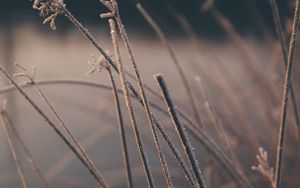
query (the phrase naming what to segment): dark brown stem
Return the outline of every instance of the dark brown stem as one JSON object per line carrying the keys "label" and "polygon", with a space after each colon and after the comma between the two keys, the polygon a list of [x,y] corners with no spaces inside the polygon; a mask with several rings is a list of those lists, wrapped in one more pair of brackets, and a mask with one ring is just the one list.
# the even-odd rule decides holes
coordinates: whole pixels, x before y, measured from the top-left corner
{"label": "dark brown stem", "polygon": [[285,139],[286,125],[287,112],[288,104],[288,97],[291,83],[292,67],[294,59],[294,55],[295,51],[297,38],[299,22],[300,12],[300,4],[299,0],[297,0],[296,3],[296,7],[295,7],[293,24],[292,28],[290,41],[289,50],[287,61],[287,65],[285,77],[284,90],[282,101],[281,121],[278,139],[277,152],[276,161],[275,182],[275,188],[279,188],[281,183],[281,179],[283,162],[283,157],[284,151],[283,153]]}
{"label": "dark brown stem", "polygon": [[[285,68],[287,68],[288,60],[288,52],[287,47],[285,41],[285,36],[280,17],[277,4],[275,0],[269,0],[270,5],[271,5],[274,21],[277,37],[279,38],[281,46],[281,48],[283,56],[283,62],[285,66]],[[293,81],[291,80],[290,88],[290,92],[292,104],[294,115],[298,130],[298,137],[300,143],[300,123],[299,112],[296,100],[296,97],[293,84]]]}
{"label": "dark brown stem", "polygon": [[199,114],[200,114],[197,108],[196,103],[193,97],[191,87],[190,87],[187,79],[182,67],[181,66],[169,42],[164,34],[157,24],[150,15],[143,7],[139,2],[136,6],[139,11],[143,16],[148,23],[153,29],[157,35],[160,40],[162,44],[167,50],[178,72],[181,79],[188,98],[190,104],[192,108],[194,116],[199,126],[203,128],[203,126],[201,118]]}
{"label": "dark brown stem", "polygon": [[160,75],[156,75],[155,78],[157,81],[159,85],[166,104],[168,107],[169,114],[178,133],[182,143],[184,149],[188,157],[197,180],[197,182],[200,188],[206,188],[206,185],[201,171],[199,167],[199,163],[196,158],[193,150],[194,150],[188,138],[186,131],[179,118],[176,111],[170,95],[165,82],[162,76]]}

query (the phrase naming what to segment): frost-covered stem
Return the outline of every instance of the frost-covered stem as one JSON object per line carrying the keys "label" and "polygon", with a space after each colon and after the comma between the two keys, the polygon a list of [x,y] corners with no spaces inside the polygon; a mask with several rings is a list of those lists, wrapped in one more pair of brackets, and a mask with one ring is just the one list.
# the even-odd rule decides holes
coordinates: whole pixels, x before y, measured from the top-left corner
{"label": "frost-covered stem", "polygon": [[277,152],[276,161],[275,182],[275,188],[279,188],[280,187],[282,171],[283,161],[283,157],[284,151],[283,153],[285,138],[286,126],[286,122],[288,103],[288,98],[291,81],[292,69],[293,62],[294,60],[294,56],[298,31],[300,12],[300,0],[297,0],[296,3],[296,7],[295,7],[293,24],[291,34],[289,49],[286,73],[285,77],[284,90],[282,102],[281,120],[279,134],[278,139]]}
{"label": "frost-covered stem", "polygon": [[[283,62],[285,66],[285,68],[287,68],[288,60],[288,50],[285,41],[285,35],[283,30],[282,25],[276,0],[269,0],[272,10],[274,22],[276,30],[277,37],[279,38],[281,46],[281,48],[283,56]],[[298,137],[300,143],[300,123],[299,110],[297,105],[295,91],[293,85],[293,81],[291,81],[290,88],[290,92],[294,115],[298,130]]]}
{"label": "frost-covered stem", "polygon": [[125,130],[123,118],[121,110],[120,102],[119,100],[118,93],[114,79],[110,68],[108,65],[107,69],[111,83],[112,87],[112,93],[115,101],[115,105],[118,122],[119,130],[120,135],[121,139],[122,148],[124,163],[126,170],[127,180],[128,188],[132,188],[133,186],[133,182],[131,168],[129,157],[128,149],[127,144]]}
{"label": "frost-covered stem", "polygon": [[109,187],[108,186],[104,179],[95,165],[92,160],[86,152],[82,145],[80,143],[60,115],[48,99],[45,94],[41,89],[35,80],[31,80],[32,84],[36,90],[36,91],[41,98],[46,104],[49,109],[49,110],[54,116],[55,117],[71,139],[77,148],[80,152],[82,156],[82,157],[90,167],[94,171],[97,176],[98,179],[101,180],[100,186],[107,187]]}
{"label": "frost-covered stem", "polygon": [[[193,121],[186,116],[183,112],[178,109],[176,109],[179,115],[187,122],[186,127],[193,136],[208,149],[208,151],[212,152],[215,159],[220,162],[221,165],[226,169],[228,173],[242,185],[247,185],[247,187],[251,187],[247,179],[244,178],[239,170],[235,168],[233,164],[228,157],[210,137],[208,137],[206,133],[202,131],[196,130],[195,127],[197,127]],[[162,127],[158,121],[156,115],[152,114],[153,121],[161,133],[166,142],[167,143],[183,171],[188,181],[192,184],[194,184],[194,179],[189,170],[181,155],[175,146],[170,138],[167,134],[166,130]],[[38,80],[39,85],[73,85],[89,87],[107,90],[111,90],[111,87],[109,86],[93,82],[86,81],[74,79],[55,79],[51,80]],[[17,88],[11,85],[6,87],[0,88],[0,94],[5,93],[13,91]],[[156,104],[150,103],[151,106],[162,113],[168,115],[163,109]],[[138,97],[137,93],[132,93],[131,96],[138,101],[141,106],[144,107],[142,101]],[[20,88],[25,88],[32,87],[32,85],[27,83],[20,84]],[[124,92],[118,88],[117,92],[122,94]]]}
{"label": "frost-covered stem", "polygon": [[[4,67],[0,66],[0,71],[3,75],[3,76],[7,78],[16,89],[25,99],[37,112],[50,126],[55,132],[64,142],[73,152],[77,157],[83,164],[88,170],[91,174],[93,176],[94,176],[98,183],[101,184],[102,180],[97,178],[99,177],[97,175],[95,172],[85,160],[77,150],[76,148],[68,139],[59,129],[54,123],[53,121],[49,119],[49,118],[37,105],[24,91],[13,79],[3,68]],[[106,186],[101,186],[104,187]]]}
{"label": "frost-covered stem", "polygon": [[130,118],[131,122],[135,135],[136,142],[138,147],[139,151],[142,161],[144,169],[147,179],[149,187],[153,188],[155,185],[148,160],[143,144],[139,129],[137,125],[136,118],[134,113],[129,91],[127,84],[127,80],[123,65],[121,58],[120,52],[117,40],[117,35],[115,25],[115,23],[113,19],[109,19],[109,24],[111,32],[111,36],[114,48],[117,64],[118,62],[118,68],[120,75],[120,79],[122,84],[122,88],[127,108]]}
{"label": "frost-covered stem", "polygon": [[136,6],[139,11],[148,23],[153,29],[157,35],[160,40],[162,44],[167,50],[170,55],[171,58],[174,65],[178,72],[187,96],[193,112],[193,114],[200,128],[203,128],[203,126],[199,111],[196,105],[196,103],[192,94],[192,90],[190,86],[189,85],[188,81],[182,67],[179,62],[178,58],[176,57],[175,53],[165,35],[157,24],[150,15],[143,7],[139,2]]}
{"label": "frost-covered stem", "polygon": [[149,124],[157,151],[164,174],[165,180],[168,187],[168,188],[172,188],[173,186],[171,179],[171,177],[167,164],[167,162],[163,153],[155,127],[152,118],[148,100],[147,99],[143,85],[143,83],[134,57],[130,46],[128,37],[120,16],[117,3],[115,1],[114,7],[116,12],[115,19],[117,23],[121,36],[126,48],[129,58],[130,61],[134,71],[136,80],[138,84],[138,86],[142,100],[144,105],[144,109],[147,115],[148,120]]}
{"label": "frost-covered stem", "polygon": [[[84,37],[86,37],[94,46],[105,58],[115,71],[119,74],[120,74],[118,70],[117,66],[113,61],[105,52],[102,48],[97,42],[96,40],[88,30],[73,16],[69,10],[65,8],[64,11],[65,16],[80,30]],[[162,126],[161,126],[156,117],[153,113],[152,118],[155,124],[161,133],[166,142],[169,146],[178,162],[183,170],[187,178],[191,183],[194,182],[194,178],[191,175],[187,167],[180,154]],[[142,100],[135,88],[131,83],[132,82],[127,81],[126,84],[129,89],[134,97],[137,99],[140,104],[144,107],[143,101]],[[240,173],[234,168],[227,168],[228,172],[235,172],[232,174],[236,174],[233,177],[237,179],[241,179],[244,184],[248,184],[246,180],[240,176]],[[155,92],[149,87],[145,85],[145,88],[150,92],[156,96],[160,96]],[[220,159],[224,157],[225,156],[220,156],[218,160],[223,164],[223,160],[220,160]],[[81,84],[85,85],[85,83],[81,81],[78,83]],[[132,75],[127,73],[129,77],[133,77]],[[75,82],[71,81],[72,82],[67,82],[70,83],[75,84]],[[214,150],[214,148],[210,148],[208,149]],[[197,137],[200,141],[201,139]],[[90,86],[94,85],[95,86],[94,84],[90,85]]]}
{"label": "frost-covered stem", "polygon": [[186,131],[179,118],[176,111],[167,87],[165,82],[162,76],[160,75],[155,75],[155,79],[156,79],[160,88],[166,104],[168,107],[169,114],[178,133],[182,143],[184,149],[188,157],[200,188],[206,188],[206,185],[201,171],[199,167],[199,164],[196,158],[194,153],[193,148],[188,138]]}

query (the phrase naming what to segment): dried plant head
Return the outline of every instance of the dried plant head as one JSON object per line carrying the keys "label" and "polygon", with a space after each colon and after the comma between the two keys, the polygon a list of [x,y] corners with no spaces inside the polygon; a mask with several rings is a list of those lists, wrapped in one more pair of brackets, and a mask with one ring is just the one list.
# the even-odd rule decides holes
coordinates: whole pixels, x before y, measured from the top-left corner
{"label": "dried plant head", "polygon": [[215,2],[215,0],[204,0],[206,1],[202,4],[201,9],[204,13],[205,12],[211,9],[213,6]]}
{"label": "dried plant head", "polygon": [[49,22],[50,22],[50,26],[52,30],[56,30],[56,26],[55,21],[57,16],[60,14],[64,13],[66,4],[65,6],[64,0],[34,0],[33,9],[37,9],[40,13],[40,16],[44,18],[44,19],[43,23],[45,24]]}
{"label": "dried plant head", "polygon": [[116,0],[100,0],[100,1],[104,6],[110,10],[110,12],[106,13],[99,14],[101,15],[99,16],[102,18],[111,18],[117,16],[118,10],[118,6]]}
{"label": "dried plant head", "polygon": [[268,160],[268,154],[263,148],[259,148],[259,152],[257,156],[256,154],[256,157],[258,161],[258,165],[256,166],[252,166],[252,170],[256,171],[263,175],[264,176],[271,182],[273,188],[274,186],[275,188],[275,179],[274,168],[270,167]]}
{"label": "dried plant head", "polygon": [[[107,70],[109,65],[108,64],[108,63],[105,57],[103,56],[102,55],[97,57],[93,54],[91,54],[92,61],[88,61],[88,65],[91,65],[91,69],[88,71],[86,75],[90,76],[92,74],[97,72],[98,73],[102,71],[103,69]],[[107,53],[111,58],[112,56],[109,51],[106,51],[106,55]]]}
{"label": "dried plant head", "polygon": [[31,72],[28,72],[26,68],[25,68],[19,64],[15,63],[15,66],[22,71],[18,73],[16,73],[12,76],[17,77],[26,78],[28,82],[28,84],[32,84],[34,81],[36,73],[36,67],[34,66],[32,66]]}

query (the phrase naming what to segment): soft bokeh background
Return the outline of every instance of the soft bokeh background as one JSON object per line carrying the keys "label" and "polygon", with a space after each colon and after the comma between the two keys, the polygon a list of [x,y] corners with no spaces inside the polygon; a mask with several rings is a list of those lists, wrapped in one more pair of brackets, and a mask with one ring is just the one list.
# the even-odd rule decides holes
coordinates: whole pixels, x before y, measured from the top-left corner
{"label": "soft bokeh background", "polygon": [[[165,32],[190,81],[197,104],[202,114],[206,113],[194,76],[200,76],[203,80],[211,101],[216,107],[217,112],[232,139],[231,142],[246,173],[261,185],[267,185],[265,179],[252,172],[250,166],[256,164],[255,155],[259,146],[263,146],[270,154],[270,160],[274,165],[277,130],[279,119],[281,90],[283,77],[280,50],[274,34],[270,8],[267,1],[235,0],[217,1],[216,6],[232,23],[245,43],[249,54],[264,73],[264,81],[272,83],[278,100],[268,108],[255,88],[255,81],[247,69],[241,65],[243,59],[234,45],[209,12],[203,14],[199,9],[203,2],[194,0],[186,1],[153,0],[142,1]],[[33,65],[37,68],[36,78],[40,80],[57,79],[79,79],[109,85],[106,72],[89,76],[85,74],[91,69],[87,62],[92,60],[91,54],[98,56],[97,50],[62,16],[58,17],[57,30],[53,32],[48,25],[43,25],[37,11],[31,9],[32,2],[28,1],[0,1],[0,62],[11,74],[21,71],[14,66],[16,62],[30,70]],[[121,157],[121,150],[115,116],[113,99],[110,91],[75,85],[49,85],[42,87],[57,110],[64,118],[75,134],[83,143],[108,182],[113,187],[124,187],[125,179]],[[47,125],[17,92],[0,94],[0,99],[8,98],[8,109],[20,133],[44,172],[52,187],[92,187],[96,184],[81,164],[72,154],[68,154],[69,150]],[[133,1],[120,1],[120,9],[144,83],[159,91],[152,76],[158,72],[164,74],[177,105],[190,115],[191,111],[171,59],[150,28],[136,10]],[[75,1],[65,0],[66,4],[75,16],[84,23],[104,49],[111,51],[112,47],[107,22],[99,19],[99,14],[106,11],[98,1]],[[20,187],[14,164],[8,149],[2,128],[0,134],[0,187]],[[131,157],[136,187],[146,186],[139,158],[126,112],[124,108]],[[144,136],[157,184],[163,186],[162,174],[148,128],[144,128]],[[198,40],[207,51],[195,46],[195,40],[191,40],[178,25],[178,21],[174,18],[174,10],[186,17],[197,34]],[[297,178],[299,163],[294,162],[296,153],[290,150],[287,156],[289,176],[283,180],[286,185],[299,185]],[[184,178],[168,148],[164,144],[164,148],[175,181],[179,187],[186,187]],[[288,21],[292,15],[290,1],[279,1],[279,5],[282,18],[287,28],[289,28]],[[30,169],[23,154],[19,152],[29,182],[32,187],[40,187],[39,183]],[[203,157],[203,148],[197,141],[192,140],[197,149],[197,156],[204,170],[207,163],[207,157]],[[178,140],[168,118],[157,112],[160,121],[170,130],[173,140]],[[139,125],[146,125],[146,117],[140,107],[136,106]],[[25,89],[46,112],[46,107],[32,89]],[[288,132],[291,136],[290,143],[294,143],[296,131],[293,120],[290,120],[290,128]],[[219,180],[225,184],[231,181],[221,172],[214,172]],[[235,112],[239,103],[247,116],[247,121]],[[252,143],[251,134],[259,135],[260,144]],[[273,129],[269,129],[269,123],[264,116],[269,116],[274,124]],[[0,76],[1,88],[9,84]],[[239,86],[231,82],[229,74],[236,80]],[[209,118],[204,114],[204,122],[209,126]],[[294,81],[298,87],[299,78],[295,73]],[[242,90],[247,92],[247,96],[241,96]],[[253,133],[243,136],[245,130]],[[127,56],[123,53],[124,60],[127,64]],[[149,99],[157,100],[150,94]],[[296,66],[295,72],[300,69]],[[129,64],[126,70],[130,70]]]}

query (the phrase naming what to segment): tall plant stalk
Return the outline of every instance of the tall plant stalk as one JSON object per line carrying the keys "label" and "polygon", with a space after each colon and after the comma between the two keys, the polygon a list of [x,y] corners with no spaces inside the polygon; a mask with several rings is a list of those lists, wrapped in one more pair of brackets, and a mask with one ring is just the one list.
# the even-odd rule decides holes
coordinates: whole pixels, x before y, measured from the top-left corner
{"label": "tall plant stalk", "polygon": [[[258,91],[259,90],[258,94],[260,94],[264,100],[267,106],[268,105],[272,106],[276,100],[276,96],[275,96],[273,91],[274,91],[269,84],[265,82],[262,71],[261,72],[257,64],[253,59],[253,58],[248,52],[247,46],[246,45],[244,41],[237,31],[234,26],[222,13],[218,8],[214,6],[214,1],[216,0],[207,0],[207,2],[212,2],[206,7],[202,7],[202,11],[209,11],[214,18],[217,22],[224,30],[228,36],[242,60],[244,62],[240,65],[244,66],[247,71],[249,71],[255,80],[257,87]],[[264,110],[264,114],[265,112],[271,119],[272,115],[269,110]]]}
{"label": "tall plant stalk", "polygon": [[180,78],[182,82],[187,96],[193,111],[193,114],[200,128],[203,128],[203,126],[199,111],[197,108],[196,103],[192,94],[192,90],[190,86],[189,85],[188,81],[182,67],[181,66],[178,59],[175,54],[175,53],[165,35],[157,24],[143,6],[139,3],[137,3],[136,7],[143,16],[148,23],[153,29],[160,40],[162,44],[167,50],[170,55],[171,58],[173,63],[179,74]]}
{"label": "tall plant stalk", "polygon": [[123,65],[121,58],[120,52],[117,39],[117,35],[115,25],[115,23],[113,19],[109,19],[109,23],[111,34],[112,42],[114,47],[114,51],[118,65],[118,69],[120,74],[120,79],[122,84],[122,88],[127,108],[130,118],[133,130],[134,130],[135,136],[136,141],[142,161],[148,184],[151,188],[155,187],[155,185],[148,160],[143,144],[139,129],[137,124],[135,115],[133,109],[132,102],[130,96],[128,87],[126,83],[127,83],[127,79],[125,73]]}
{"label": "tall plant stalk", "polygon": [[[29,75],[26,73],[19,73],[14,75],[17,76],[24,77],[28,79],[30,84],[32,84],[35,89],[37,93],[48,108],[52,115],[56,118],[67,134],[71,139],[79,151],[82,156],[82,157],[86,162],[94,171],[98,178],[101,182],[100,186],[101,186],[107,187],[108,186],[104,179],[95,165],[80,143],[72,132],[69,127],[58,112],[56,110],[54,106],[49,100],[46,95],[35,80],[34,78],[35,70],[34,68],[33,71],[33,76]],[[22,67],[19,66],[21,65],[17,65],[21,68],[25,70],[23,71],[27,71]]]}
{"label": "tall plant stalk", "polygon": [[[115,63],[107,54],[102,48],[96,41],[96,40],[86,28],[75,18],[69,10],[65,8],[64,13],[67,18],[78,28],[81,32],[95,47],[103,56],[112,67],[119,75],[120,73],[116,64]],[[193,183],[193,178],[189,172],[189,171],[185,163],[180,154],[177,150],[175,146],[169,137],[166,133],[165,129],[160,125],[157,119],[154,115],[155,114],[151,114],[154,124],[155,124],[165,140],[169,146],[180,166],[183,170],[189,182]],[[125,84],[129,89],[134,96],[145,109],[145,106],[142,99],[133,85],[127,80],[126,80]],[[145,86],[146,90],[147,89],[157,96],[155,92],[152,91],[149,87]],[[129,73],[128,76],[132,77]]]}
{"label": "tall plant stalk", "polygon": [[2,116],[3,121],[6,121],[6,128],[7,132],[11,132],[11,133],[15,138],[16,141],[26,155],[27,160],[30,166],[37,176],[41,182],[44,188],[49,188],[48,184],[41,170],[33,156],[18,132],[16,129],[15,125],[12,122],[12,120],[8,113],[5,109],[2,109],[1,118]]}
{"label": "tall plant stalk", "polygon": [[7,80],[11,82],[11,83],[16,89],[25,99],[34,109],[50,126],[54,131],[63,141],[73,152],[77,157],[83,164],[88,170],[90,173],[96,180],[99,183],[100,187],[106,187],[103,183],[103,179],[99,179],[94,169],[93,170],[90,166],[82,156],[81,153],[78,152],[76,148],[68,139],[59,129],[53,122],[53,121],[49,119],[49,118],[37,105],[24,91],[13,79],[5,70],[1,65],[0,67],[0,71],[5,78],[7,78]]}
{"label": "tall plant stalk", "polygon": [[[283,56],[283,62],[285,66],[285,69],[287,69],[288,61],[288,50],[285,41],[285,37],[286,39],[282,25],[278,8],[276,1],[277,0],[269,0],[269,4],[271,5],[274,22],[275,27],[277,36],[279,39]],[[295,94],[293,81],[291,79],[290,88],[290,95],[293,109],[294,115],[298,130],[298,137],[300,143],[300,123],[299,112],[296,100],[296,96]]]}
{"label": "tall plant stalk", "polygon": [[167,162],[163,153],[157,133],[153,122],[149,105],[145,92],[142,80],[133,54],[132,50],[130,46],[128,37],[125,28],[124,24],[122,22],[120,14],[118,7],[117,1],[113,0],[111,0],[112,13],[113,17],[116,21],[120,34],[127,51],[130,62],[134,71],[136,81],[137,81],[140,94],[148,120],[149,125],[151,130],[154,141],[158,154],[163,171],[166,183],[168,188],[172,188],[173,186],[171,179],[171,177],[167,164]]}
{"label": "tall plant stalk", "polygon": [[[68,9],[64,6],[62,12],[74,26],[78,28],[78,29],[88,41],[90,41],[93,46],[100,52],[116,72],[120,74],[116,64],[114,62],[97,42],[96,40],[90,32],[76,19]],[[219,151],[218,147],[214,144],[207,144],[206,140],[202,140],[204,137],[199,137],[199,134],[194,134],[196,138],[206,146],[210,151],[214,151],[216,159],[225,167],[232,177],[242,182],[246,185],[249,185],[248,181],[242,177],[241,173],[231,165],[233,164],[227,160],[227,155]],[[154,114],[151,114],[154,123],[158,129],[161,133],[166,142],[169,146],[180,166],[183,170],[186,176],[189,181],[193,181],[193,178],[189,172],[187,167],[180,154],[171,140],[166,131],[160,124]],[[132,82],[127,81],[126,84],[134,97],[136,98],[142,107],[145,107],[141,98],[135,88],[131,83]],[[145,88],[150,92],[156,96],[160,96],[150,88],[145,85]],[[205,138],[209,140],[209,143],[213,143],[209,137],[205,136]],[[191,127],[189,127],[190,130],[195,130]],[[213,146],[213,148],[210,147]]]}
{"label": "tall plant stalk", "polygon": [[212,124],[214,129],[216,132],[221,142],[223,142],[225,146],[227,152],[229,153],[232,160],[232,161],[236,162],[236,159],[232,148],[229,142],[229,140],[227,136],[223,127],[222,123],[218,117],[216,112],[214,108],[210,102],[207,94],[205,90],[202,82],[200,77],[196,77],[196,80],[198,84],[200,92],[204,100],[204,104],[206,108]]}
{"label": "tall plant stalk", "polygon": [[194,150],[189,140],[186,132],[185,129],[180,120],[175,109],[175,107],[171,98],[165,82],[162,76],[160,75],[156,75],[155,78],[156,79],[161,90],[161,92],[165,100],[165,102],[168,107],[169,114],[172,120],[176,130],[181,140],[181,142],[186,153],[188,157],[197,180],[197,182],[200,188],[206,188],[206,185],[201,171],[199,167],[199,163],[196,158],[193,150]]}
{"label": "tall plant stalk", "polygon": [[[247,185],[247,187],[251,187],[247,179],[245,179],[241,172],[237,169],[228,157],[222,150],[207,134],[194,128],[197,127],[194,122],[185,115],[182,111],[177,108],[178,113],[186,122],[186,127],[192,136],[196,139],[206,147],[208,151],[212,153],[214,157],[224,168],[229,173],[231,177],[237,180],[241,185]],[[87,81],[71,79],[55,79],[53,80],[40,80],[36,82],[40,85],[73,85],[82,86],[101,89],[108,90],[113,89],[109,86],[97,83]],[[189,181],[193,182],[194,180],[189,171],[179,152],[173,144],[168,135],[166,134],[166,130],[162,127],[160,125],[156,117],[152,114],[153,119],[155,124],[160,131],[165,140],[169,146],[179,164],[186,176]],[[151,101],[150,105],[157,110],[164,114],[168,116],[168,113],[158,105],[152,102]],[[0,94],[12,91],[16,89],[14,86],[8,86],[0,90]],[[31,87],[33,86],[26,83],[24,83],[19,85],[22,88]],[[136,96],[135,94],[131,94],[132,97],[138,101],[141,106],[144,106],[141,102]],[[118,89],[118,93],[123,94],[122,90]]]}
{"label": "tall plant stalk", "polygon": [[109,66],[108,64],[106,68],[107,69],[111,84],[112,88],[112,93],[114,98],[115,104],[116,113],[118,121],[119,131],[120,136],[121,140],[124,163],[126,169],[127,181],[128,188],[132,188],[133,186],[133,181],[131,169],[130,161],[127,144],[125,130],[123,118],[121,108],[115,81],[114,80],[113,75]]}
{"label": "tall plant stalk", "polygon": [[16,147],[13,142],[12,140],[12,136],[10,126],[7,118],[5,114],[5,110],[1,108],[0,110],[0,114],[3,124],[5,134],[8,144],[10,150],[14,161],[16,166],[18,175],[22,186],[24,188],[28,188],[28,184],[24,174],[24,171],[22,167],[16,151]]}
{"label": "tall plant stalk", "polygon": [[283,91],[284,91],[282,101],[281,119],[279,132],[277,150],[276,161],[275,182],[275,188],[279,188],[281,184],[281,180],[282,172],[284,148],[285,136],[287,120],[287,118],[288,98],[291,84],[292,68],[293,65],[297,39],[299,23],[300,13],[300,0],[297,0],[295,9],[294,14],[293,23],[290,40],[289,49],[287,60],[287,66],[285,76],[284,88]]}

